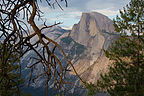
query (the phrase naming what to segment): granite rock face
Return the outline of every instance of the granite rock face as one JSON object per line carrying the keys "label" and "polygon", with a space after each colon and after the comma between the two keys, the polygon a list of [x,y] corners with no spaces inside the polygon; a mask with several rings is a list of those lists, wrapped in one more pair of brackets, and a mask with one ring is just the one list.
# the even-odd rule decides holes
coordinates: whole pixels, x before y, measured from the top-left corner
{"label": "granite rock face", "polygon": [[[101,14],[96,12],[91,12],[93,13],[83,13],[81,19],[79,23],[74,25],[72,29],[72,31],[70,35],[75,41],[83,45],[87,48],[83,53],[79,60],[73,60],[71,61],[75,61],[74,66],[77,71],[80,75],[84,81],[95,83],[99,77],[100,73],[102,73],[107,72],[107,68],[108,66],[111,62],[106,58],[104,54],[103,49],[107,50],[110,44],[112,44],[113,41],[117,39],[119,35],[114,31],[114,28],[112,20],[111,20],[107,17]],[[74,74],[72,71],[71,74]]]}
{"label": "granite rock face", "polygon": [[90,12],[92,13],[82,13],[82,15],[79,23],[74,25],[72,29],[72,31],[70,35],[73,39],[79,43],[84,45],[87,46],[88,44],[88,40],[89,42],[90,38],[95,36],[101,32],[104,31],[111,33],[115,33],[114,30],[113,24],[112,20],[111,20],[107,17],[99,13],[95,12]]}
{"label": "granite rock face", "polygon": [[[107,50],[109,47],[119,36],[114,30],[113,23],[109,18],[99,13],[95,12],[90,12],[92,13],[82,13],[81,19],[80,19],[79,23],[74,25],[72,29],[73,30],[65,30],[57,26],[49,29],[43,30],[43,33],[60,44],[60,45],[74,66],[77,72],[84,81],[95,83],[100,76],[100,73],[108,72],[107,68],[110,63],[111,65],[111,61],[104,55],[103,49]],[[72,70],[68,75],[70,82],[74,83],[75,86],[74,85],[72,89],[69,89],[69,93],[70,92],[76,96],[84,96],[86,90],[82,90],[75,87],[79,84],[79,79],[74,77],[75,74],[73,70],[71,69]],[[24,63],[23,65],[27,64],[28,65],[33,63],[35,61],[29,61],[28,59],[31,55],[35,56],[34,52],[30,52],[24,55],[22,62]],[[31,85],[34,87],[42,87],[44,84],[44,78],[40,78],[36,81],[36,85]],[[42,71],[41,66],[37,66],[35,71],[32,73],[36,73],[33,75],[36,75]],[[65,64],[62,56],[58,51],[56,52],[62,63]],[[36,41],[37,37],[36,37],[30,42],[32,42]],[[41,51],[41,46],[39,46],[37,50]],[[24,69],[26,75],[27,73],[26,68],[25,70]],[[28,78],[28,77],[29,76],[25,77]],[[52,86],[52,81],[51,84]]]}

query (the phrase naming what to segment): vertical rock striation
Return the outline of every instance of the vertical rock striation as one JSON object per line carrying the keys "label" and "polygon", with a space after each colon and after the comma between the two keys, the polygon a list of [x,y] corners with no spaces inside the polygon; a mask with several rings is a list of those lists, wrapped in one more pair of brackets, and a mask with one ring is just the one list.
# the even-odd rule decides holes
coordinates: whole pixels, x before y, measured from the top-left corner
{"label": "vertical rock striation", "polygon": [[[78,73],[82,78],[85,81],[96,83],[96,82],[99,77],[100,73],[108,71],[107,70],[107,68],[110,63],[110,61],[106,58],[104,54],[103,49],[107,50],[109,46],[113,41],[117,39],[119,35],[114,31],[113,21],[111,20],[107,17],[99,13],[95,12],[90,12],[92,13],[83,13],[81,18],[78,24],[75,24],[72,29],[72,31],[70,35],[75,41],[85,46],[86,48],[86,49],[78,60],[73,60],[74,66]],[[72,71],[71,74],[74,74]]]}

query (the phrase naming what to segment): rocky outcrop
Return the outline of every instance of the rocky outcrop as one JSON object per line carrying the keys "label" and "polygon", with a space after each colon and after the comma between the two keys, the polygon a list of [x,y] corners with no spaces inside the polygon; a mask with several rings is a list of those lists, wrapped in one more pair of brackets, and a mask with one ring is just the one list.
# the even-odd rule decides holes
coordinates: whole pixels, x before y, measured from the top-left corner
{"label": "rocky outcrop", "polygon": [[114,33],[114,29],[112,20],[111,20],[107,17],[99,13],[95,12],[90,12],[92,13],[82,13],[82,15],[79,23],[74,25],[72,29],[72,31],[70,35],[74,40],[83,45],[87,46],[90,39],[90,38],[95,36],[101,32],[104,31],[106,31],[110,33]]}
{"label": "rocky outcrop", "polygon": [[[70,30],[65,30],[60,27],[54,27],[49,29],[43,30],[43,33],[60,44],[62,48],[69,58],[73,64],[77,72],[84,81],[95,83],[100,76],[101,73],[107,72],[107,68],[110,63],[111,65],[111,61],[104,55],[103,49],[107,50],[112,43],[113,42],[119,37],[119,35],[115,33],[112,20],[111,20],[107,17],[99,13],[95,12],[90,12],[92,13],[83,13],[81,18],[78,24],[75,24],[72,29],[72,31]],[[68,90],[76,96],[84,96],[85,93],[80,89],[76,87],[79,83],[79,79],[75,77],[75,74],[71,68],[72,71],[68,74],[68,78],[75,86]],[[34,61],[29,61],[29,57],[31,56],[35,56],[34,52],[30,52],[24,55],[22,62],[24,63],[23,65],[28,64],[26,65],[33,64]],[[35,87],[42,87],[44,83],[44,78],[39,78],[36,82],[36,83],[31,86]],[[41,66],[36,66],[34,73],[34,75],[36,75],[41,72]],[[66,64],[65,63],[61,54],[57,50],[57,56],[62,59],[61,60],[62,64]],[[37,50],[41,51],[42,46],[38,46],[40,47],[37,47]],[[31,42],[35,42],[37,38],[36,36]],[[26,68],[25,70],[24,74],[28,74],[28,72]],[[53,84],[51,81],[51,85]],[[28,78],[28,76],[25,77]],[[41,27],[43,26],[38,26]]]}
{"label": "rocky outcrop", "polygon": [[[86,51],[86,47],[83,45],[78,43],[71,38],[70,35],[71,30],[67,30],[60,28],[62,27],[57,26],[55,27],[51,27],[53,28],[43,30],[42,33],[44,34],[61,45],[61,47],[69,59],[70,60],[78,60],[81,55],[81,53],[82,55],[85,49]],[[23,72],[23,77],[24,75],[26,79],[29,80],[30,72],[29,72],[30,70],[25,66],[29,66],[33,64],[34,64],[35,60],[30,59],[30,57],[38,58],[37,54],[33,51],[31,51],[27,52],[23,57],[22,60],[23,66],[22,66],[24,70],[22,70]],[[39,78],[34,82],[36,83],[31,83],[31,86],[36,88],[41,87],[45,84],[45,80],[42,76],[41,78]],[[57,47],[55,53],[58,58],[60,58],[60,61],[63,65],[61,66],[65,66],[65,65],[67,62],[66,63],[66,59],[64,59],[62,53],[58,49]],[[35,67],[35,69],[33,71],[33,76],[37,76],[38,74],[43,73],[43,69],[41,64],[37,64]],[[35,48],[35,49],[39,51],[39,53],[43,53],[42,50],[42,48],[43,46],[39,44],[39,46]],[[34,43],[37,41],[37,36],[36,36],[29,42]],[[49,47],[50,49],[53,45],[52,44],[50,45],[49,43]],[[53,85],[53,82],[55,81],[51,81],[51,85]],[[71,78],[71,76],[68,76],[68,78]],[[43,25],[39,26],[39,27],[43,27],[41,26]],[[75,78],[74,82],[76,80]],[[59,67],[58,65],[57,67]]]}
{"label": "rocky outcrop", "polygon": [[[110,45],[113,41],[117,39],[119,35],[114,31],[113,22],[107,17],[101,14],[96,12],[91,12],[93,13],[83,13],[81,19],[79,23],[74,25],[72,29],[72,31],[70,35],[75,41],[83,45],[88,49],[84,51],[82,56],[77,60],[72,60],[74,64],[74,66],[76,70],[83,80],[89,82],[96,83],[96,82],[100,75],[100,73],[103,73],[107,71],[107,66],[112,62],[108,60],[104,54],[103,49],[106,50],[107,50]],[[74,72],[71,72],[71,74],[74,74]]]}

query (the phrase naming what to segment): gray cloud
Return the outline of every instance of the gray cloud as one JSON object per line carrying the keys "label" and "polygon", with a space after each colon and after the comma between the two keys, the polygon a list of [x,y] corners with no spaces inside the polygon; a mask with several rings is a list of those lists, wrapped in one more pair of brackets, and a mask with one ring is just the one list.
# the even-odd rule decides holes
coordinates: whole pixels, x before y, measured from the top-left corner
{"label": "gray cloud", "polygon": [[[127,4],[129,4],[127,3],[131,0],[67,0],[68,2],[68,9],[74,9],[78,10],[82,12],[89,12],[93,10],[103,9],[112,8],[110,9],[114,11],[117,10],[121,9]],[[48,6],[45,1],[45,0],[41,3],[39,4],[42,6],[48,7],[46,6]],[[65,7],[64,2],[59,3],[63,5],[62,6],[64,7],[65,10]],[[60,9],[56,6],[58,5],[55,5],[56,9]],[[54,0],[50,0],[52,1]]]}
{"label": "gray cloud", "polygon": [[115,17],[115,16],[120,13],[119,12],[118,10],[123,8],[130,0],[67,0],[68,2],[68,8],[65,8],[64,2],[61,3],[64,9],[64,11],[60,10],[60,8],[56,7],[56,9],[54,10],[49,7],[47,6],[49,5],[44,4],[44,2],[40,4],[40,8],[45,14],[44,13],[44,18],[46,18],[50,23],[54,23],[53,22],[61,20],[61,21],[65,23],[62,25],[65,25],[69,27],[70,27],[74,24],[78,22],[80,18],[82,12],[88,12],[95,11],[103,14],[111,18],[111,19]]}
{"label": "gray cloud", "polygon": [[117,10],[121,8],[127,4],[130,0],[69,0],[69,5],[71,8],[75,8],[82,11],[90,11],[96,9],[113,8],[113,10]]}

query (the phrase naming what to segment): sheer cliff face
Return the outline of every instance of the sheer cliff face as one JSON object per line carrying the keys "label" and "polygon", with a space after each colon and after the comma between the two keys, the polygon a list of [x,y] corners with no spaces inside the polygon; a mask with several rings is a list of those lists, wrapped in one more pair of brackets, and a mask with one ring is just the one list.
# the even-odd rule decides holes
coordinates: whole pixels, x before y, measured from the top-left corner
{"label": "sheer cliff face", "polygon": [[[43,30],[43,33],[47,35],[50,38],[54,40],[58,43],[59,43],[62,48],[69,58],[74,66],[77,72],[83,80],[89,82],[96,83],[97,79],[99,78],[100,74],[106,72],[107,70],[108,65],[112,63],[108,60],[104,54],[103,49],[107,50],[114,40],[115,40],[120,36],[114,32],[113,22],[107,17],[99,13],[93,12],[91,13],[83,13],[81,18],[78,24],[73,25],[72,31],[70,30],[65,30],[59,27],[55,27],[48,29]],[[22,62],[25,63],[22,65],[30,65],[34,63],[36,61],[31,60],[30,62],[28,57],[32,56],[36,57],[36,54],[32,51],[24,55]],[[78,85],[79,78],[75,78],[75,74],[72,69],[70,73],[71,74],[67,74],[69,82],[71,82],[75,85]],[[32,86],[37,87],[42,87],[45,83],[44,84],[45,79],[43,78],[39,78],[34,85],[33,83]],[[38,65],[33,72],[34,73],[33,75],[35,76],[42,72],[42,66]],[[78,89],[74,86],[69,91],[75,94],[80,94],[83,92],[79,89]],[[63,59],[63,55],[60,54],[59,51],[56,51],[57,55],[57,57],[61,58],[62,65],[68,63]],[[37,47],[37,48],[42,54],[41,50],[42,46]],[[36,36],[31,42],[36,42],[37,38]],[[26,74],[30,72],[26,69],[24,73]],[[53,81],[51,81],[50,84],[53,85]],[[29,74],[25,77],[28,78]],[[84,96],[86,95],[82,95],[80,96]]]}
{"label": "sheer cliff face", "polygon": [[96,12],[91,12],[93,13],[83,13],[81,19],[79,23],[74,25],[72,31],[70,35],[73,39],[79,43],[84,45],[87,46],[91,37],[93,37],[97,35],[101,32],[105,30],[107,32],[113,33],[114,31],[113,22],[107,17],[101,14]]}
{"label": "sheer cliff face", "polygon": [[[75,41],[83,45],[87,48],[83,53],[80,58],[74,62],[74,66],[80,76],[86,81],[95,83],[99,77],[100,73],[106,72],[108,66],[111,62],[106,58],[104,54],[103,49],[107,50],[109,46],[112,42],[118,38],[118,35],[114,30],[113,22],[107,17],[101,14],[96,12],[91,12],[93,13],[83,13],[81,19],[79,23],[74,25],[72,31],[70,35]],[[73,72],[70,73],[73,74]]]}

